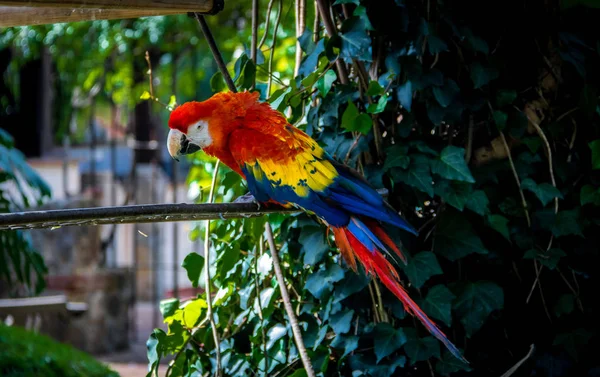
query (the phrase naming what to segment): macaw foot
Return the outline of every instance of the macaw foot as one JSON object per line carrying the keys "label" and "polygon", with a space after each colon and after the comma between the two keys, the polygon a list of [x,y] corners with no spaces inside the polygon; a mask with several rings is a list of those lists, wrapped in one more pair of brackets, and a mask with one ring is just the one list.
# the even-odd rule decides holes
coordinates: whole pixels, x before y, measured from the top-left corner
{"label": "macaw foot", "polygon": [[252,194],[253,193],[248,193],[246,194],[241,196],[237,198],[232,202],[235,203],[254,203],[257,205],[257,209],[260,210],[261,209],[261,205]]}

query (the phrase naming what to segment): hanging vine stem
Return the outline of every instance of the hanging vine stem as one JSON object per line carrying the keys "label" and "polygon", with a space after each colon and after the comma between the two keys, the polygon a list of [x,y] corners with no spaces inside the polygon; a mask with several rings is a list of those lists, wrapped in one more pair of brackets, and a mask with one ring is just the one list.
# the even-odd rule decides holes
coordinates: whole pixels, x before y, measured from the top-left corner
{"label": "hanging vine stem", "polygon": [[516,170],[512,157],[511,152],[503,132],[500,131],[500,135],[505,149],[506,151],[510,166],[517,184],[520,194],[522,204],[527,221],[528,227],[531,227],[531,222],[528,210],[527,204],[517,171]]}
{"label": "hanging vine stem", "polygon": [[[337,34],[335,26],[332,21],[330,17],[329,11],[329,7],[325,4],[324,0],[317,0],[318,7],[319,13],[328,34],[332,38]],[[345,85],[349,84],[349,78],[347,69],[343,61],[338,59],[336,63],[339,78],[341,83]]]}
{"label": "hanging vine stem", "polygon": [[296,42],[295,63],[294,76],[297,76],[299,69],[302,57],[302,48],[301,50],[299,39],[304,31],[306,24],[306,0],[295,0],[295,6],[296,20],[295,18],[296,26],[296,36],[297,40]]}
{"label": "hanging vine stem", "polygon": [[261,301],[260,298],[259,277],[258,268],[258,261],[259,257],[263,255],[264,250],[263,249],[264,240],[262,234],[259,241],[259,247],[255,247],[255,252],[254,266],[255,274],[255,288],[257,299],[258,315],[260,320],[261,326],[262,340],[264,352],[265,362],[265,373],[268,373],[269,369],[269,362],[267,348],[266,333],[264,327],[264,320]]}
{"label": "hanging vine stem", "polygon": [[[207,308],[207,316],[210,323],[215,344],[217,376],[222,376],[221,358],[220,349],[220,341],[219,336],[213,316],[213,311],[211,293],[210,262],[210,219],[206,220],[206,224],[204,244],[204,254],[205,258],[204,262],[205,276],[205,285]],[[217,160],[213,174],[208,200],[208,204],[212,202],[214,198],[215,187],[219,169],[220,160]]]}
{"label": "hanging vine stem", "polygon": [[274,269],[284,304],[284,307],[288,316],[292,329],[293,334],[298,351],[308,377],[316,377],[304,343],[298,321],[293,309],[286,286],[277,250],[274,242],[273,233],[270,225],[267,221],[265,224],[265,229],[273,263]]}
{"label": "hanging vine stem", "polygon": [[265,30],[263,35],[258,45],[258,49],[261,49],[265,42],[268,35],[270,22],[270,17],[272,10],[273,5],[275,0],[270,0],[267,7],[267,10],[265,22]]}
{"label": "hanging vine stem", "polygon": [[272,75],[273,57],[275,49],[277,38],[277,33],[281,18],[283,9],[283,0],[279,0],[278,11],[276,22],[274,27],[273,38],[272,43],[270,49],[270,53],[268,67],[269,73],[272,73],[268,76],[267,89],[267,96],[270,96],[272,83]]}
{"label": "hanging vine stem", "polygon": [[[259,0],[252,0],[252,23],[251,52],[251,59],[256,67],[257,63],[257,44],[258,26],[258,22]],[[255,79],[251,87],[252,91],[255,87]],[[268,24],[268,19],[267,22]]]}

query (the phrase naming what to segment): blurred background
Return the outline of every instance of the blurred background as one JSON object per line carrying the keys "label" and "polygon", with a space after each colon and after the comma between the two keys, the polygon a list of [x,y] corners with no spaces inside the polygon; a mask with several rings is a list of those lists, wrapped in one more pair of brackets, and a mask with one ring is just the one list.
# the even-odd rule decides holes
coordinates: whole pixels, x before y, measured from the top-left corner
{"label": "blurred background", "polygon": [[[188,177],[192,162],[185,161],[175,164],[164,146],[169,112],[165,105],[208,98],[224,84],[216,74],[218,69],[195,19],[185,14],[176,15],[0,28],[0,128],[5,156],[0,157],[0,172],[10,171],[15,161],[22,162],[14,180],[3,177],[0,192],[5,202],[3,212],[32,209],[57,209],[154,203],[191,203],[202,199],[203,189],[210,185],[210,172],[199,169]],[[140,364],[146,369],[146,340],[155,327],[165,328],[159,310],[159,300],[171,297],[190,298],[203,290],[192,286],[182,266],[185,256],[193,251],[202,254],[202,243],[196,241],[198,229],[193,222],[83,226],[15,232],[2,231],[3,250],[0,254],[0,264],[6,265],[11,257],[23,255],[7,251],[15,244],[30,251],[32,259],[22,261],[23,274],[32,277],[28,284],[7,272],[0,282],[0,318],[6,322],[16,321],[108,361]],[[233,62],[250,47],[250,7],[233,3],[216,15],[206,17],[226,62]],[[289,76],[293,68],[294,26],[277,28],[276,70]],[[150,90],[149,64],[152,69],[153,93],[163,104],[148,100],[143,93]],[[281,14],[281,25],[293,25],[293,11]],[[264,54],[259,51],[259,62],[264,61]],[[260,1],[265,10],[268,1]]]}

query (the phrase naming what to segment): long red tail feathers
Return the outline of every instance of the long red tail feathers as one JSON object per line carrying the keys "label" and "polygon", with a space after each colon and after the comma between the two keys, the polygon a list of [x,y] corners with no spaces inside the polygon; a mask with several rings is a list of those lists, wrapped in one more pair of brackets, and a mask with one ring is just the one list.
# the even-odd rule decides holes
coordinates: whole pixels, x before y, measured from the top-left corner
{"label": "long red tail feathers", "polygon": [[[343,257],[351,268],[356,272],[356,258],[362,264],[368,274],[377,276],[380,280],[403,304],[405,310],[418,318],[431,334],[441,341],[454,356],[459,359],[468,364],[468,361],[463,357],[458,349],[445,335],[437,326],[409,296],[405,289],[401,286],[399,275],[393,266],[381,253],[376,250],[370,250],[354,235],[345,227],[333,228],[336,243]],[[404,260],[404,256],[393,243],[381,227],[374,222],[361,219],[378,238],[398,254]]]}

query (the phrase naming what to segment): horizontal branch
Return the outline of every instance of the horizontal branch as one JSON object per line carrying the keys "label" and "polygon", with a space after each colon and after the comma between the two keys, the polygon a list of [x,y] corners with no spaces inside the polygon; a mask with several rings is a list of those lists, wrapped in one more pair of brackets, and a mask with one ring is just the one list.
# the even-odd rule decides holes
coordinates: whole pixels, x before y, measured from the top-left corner
{"label": "horizontal branch", "polygon": [[132,1],[104,0],[84,1],[0,1],[0,27],[5,27],[86,21],[137,18],[142,17],[187,14],[191,12],[202,14],[214,14],[223,9],[223,0],[202,0],[169,2],[159,1]]}
{"label": "horizontal branch", "polygon": [[205,204],[183,204],[174,204],[136,205],[109,207],[100,207],[56,210],[34,211],[20,212],[16,213],[0,214],[0,230],[19,229],[53,228],[67,226],[101,225],[110,224],[143,223],[185,221],[194,221],[210,219],[218,219],[249,218],[262,216],[269,213],[282,212],[293,212],[298,210],[272,206],[259,209],[256,203],[227,203]]}
{"label": "horizontal branch", "polygon": [[[0,230],[54,228],[68,226],[82,226],[116,224],[189,221],[246,218],[259,217],[271,213],[290,213],[299,212],[299,209],[288,209],[271,204],[259,207],[250,194],[246,194],[232,203],[194,204],[149,204],[122,206],[30,211],[0,214]],[[388,189],[378,189],[377,191],[385,198],[388,194]]]}

